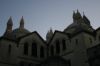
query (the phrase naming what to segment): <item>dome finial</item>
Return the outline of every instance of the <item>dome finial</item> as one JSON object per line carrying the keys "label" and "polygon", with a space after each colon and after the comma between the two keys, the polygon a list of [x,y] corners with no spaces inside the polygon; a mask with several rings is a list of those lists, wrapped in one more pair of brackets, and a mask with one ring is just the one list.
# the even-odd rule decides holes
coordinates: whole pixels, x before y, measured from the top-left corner
{"label": "dome finial", "polygon": [[24,28],[24,20],[23,15],[20,21],[20,28]]}

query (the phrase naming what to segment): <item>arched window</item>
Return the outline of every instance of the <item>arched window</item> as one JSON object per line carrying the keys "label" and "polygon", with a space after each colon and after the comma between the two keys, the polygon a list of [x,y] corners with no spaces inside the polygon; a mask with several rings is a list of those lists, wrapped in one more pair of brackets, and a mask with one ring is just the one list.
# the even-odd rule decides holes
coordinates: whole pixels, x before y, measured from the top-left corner
{"label": "arched window", "polygon": [[60,52],[60,44],[59,40],[56,40],[56,53],[59,54]]}
{"label": "arched window", "polygon": [[54,46],[52,44],[50,50],[51,56],[54,56]]}
{"label": "arched window", "polygon": [[44,56],[44,49],[42,45],[40,48],[40,57],[43,58]]}
{"label": "arched window", "polygon": [[27,55],[28,55],[28,45],[27,41],[24,45],[24,54]]}
{"label": "arched window", "polygon": [[10,55],[11,51],[11,47],[12,48],[10,44],[8,48],[8,52]]}
{"label": "arched window", "polygon": [[32,56],[37,57],[37,46],[36,42],[33,42],[32,45]]}
{"label": "arched window", "polygon": [[62,41],[62,49],[65,50],[66,48],[66,40],[64,38]]}

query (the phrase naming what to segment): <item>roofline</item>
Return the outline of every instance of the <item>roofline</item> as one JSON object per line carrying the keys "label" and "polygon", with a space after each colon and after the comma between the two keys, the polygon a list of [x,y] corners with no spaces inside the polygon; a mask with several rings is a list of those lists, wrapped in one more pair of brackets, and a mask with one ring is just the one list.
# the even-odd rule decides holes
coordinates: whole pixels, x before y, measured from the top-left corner
{"label": "roofline", "polygon": [[37,31],[33,31],[35,32],[32,32],[19,38],[18,37],[18,42],[22,41],[20,40],[22,39],[35,33],[36,34],[37,34],[42,41],[46,44],[46,41],[41,37]]}
{"label": "roofline", "polygon": [[29,36],[35,33],[36,34],[37,34],[42,41],[46,44],[48,45],[50,44],[54,37],[56,33],[60,33],[65,35],[68,36],[69,40],[70,39],[76,36],[81,33],[83,33],[83,32],[88,34],[94,37],[95,39],[96,33],[99,29],[100,31],[100,26],[99,28],[94,31],[95,32],[90,32],[83,30],[71,35],[71,34],[60,31],[56,30],[55,31],[53,35],[48,43],[48,44],[47,43],[39,34],[37,31],[32,32],[27,34],[23,36],[18,38],[19,39],[14,40],[10,39],[7,38],[2,36],[1,38],[0,36],[0,40],[3,39],[4,39],[17,43],[18,45],[22,38],[23,39],[25,37]]}
{"label": "roofline", "polygon": [[56,30],[55,31],[51,39],[48,43],[47,45],[49,45],[53,39],[56,33],[60,33],[65,35],[68,36],[69,39],[71,39],[76,36],[80,34],[80,33],[84,33],[83,32],[88,34],[94,37],[95,39],[95,33],[94,32],[82,31],[79,32],[71,35],[71,34],[63,32]]}

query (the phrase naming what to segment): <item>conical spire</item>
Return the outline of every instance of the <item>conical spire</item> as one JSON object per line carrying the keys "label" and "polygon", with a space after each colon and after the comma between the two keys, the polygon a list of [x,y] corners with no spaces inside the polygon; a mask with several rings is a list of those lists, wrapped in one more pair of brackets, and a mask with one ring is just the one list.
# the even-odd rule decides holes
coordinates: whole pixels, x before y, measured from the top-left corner
{"label": "conical spire", "polygon": [[75,17],[75,11],[73,11],[73,20]]}
{"label": "conical spire", "polygon": [[10,15],[10,19],[9,17],[7,24],[7,28],[6,31],[9,32],[7,31],[12,31],[13,21],[12,22],[12,17]]}
{"label": "conical spire", "polygon": [[76,14],[74,10],[73,13],[73,22],[76,22]]}
{"label": "conical spire", "polygon": [[90,23],[89,19],[85,16],[84,11],[83,13],[83,19],[85,24],[90,25]]}
{"label": "conical spire", "polygon": [[24,22],[23,15],[20,21],[20,27],[18,28],[24,28]]}
{"label": "conical spire", "polygon": [[80,13],[78,9],[77,8],[77,13]]}
{"label": "conical spire", "polygon": [[13,37],[11,36],[12,34],[12,29],[13,23],[11,15],[9,19],[8,18],[7,26],[6,30],[4,34],[5,37],[9,38]]}
{"label": "conical spire", "polygon": [[7,23],[7,25],[12,26],[13,24],[11,15]]}
{"label": "conical spire", "polygon": [[78,10],[77,8],[76,18],[78,19],[82,18],[82,17],[79,11]]}

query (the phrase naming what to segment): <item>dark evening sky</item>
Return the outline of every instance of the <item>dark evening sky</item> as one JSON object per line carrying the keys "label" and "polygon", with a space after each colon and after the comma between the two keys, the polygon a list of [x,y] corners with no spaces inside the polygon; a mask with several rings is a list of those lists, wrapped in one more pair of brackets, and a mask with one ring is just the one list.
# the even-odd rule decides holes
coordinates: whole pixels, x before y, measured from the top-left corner
{"label": "dark evening sky", "polygon": [[13,29],[18,28],[19,26],[19,22],[22,16],[24,17],[25,24],[25,28],[32,32],[35,31],[36,31],[44,38],[45,38],[46,34],[50,28],[50,26],[53,30],[58,30],[63,31],[68,25],[72,23],[73,19],[72,18],[73,10],[77,11],[76,10],[78,9],[82,15],[83,13],[84,12],[86,16],[90,19],[92,25],[95,29],[100,26],[100,0],[0,0],[0,37],[4,33],[6,28],[6,24],[10,16],[12,16],[13,22]]}

